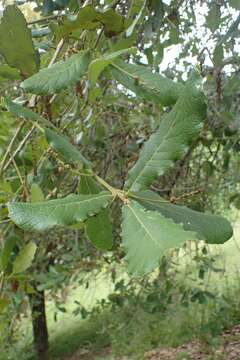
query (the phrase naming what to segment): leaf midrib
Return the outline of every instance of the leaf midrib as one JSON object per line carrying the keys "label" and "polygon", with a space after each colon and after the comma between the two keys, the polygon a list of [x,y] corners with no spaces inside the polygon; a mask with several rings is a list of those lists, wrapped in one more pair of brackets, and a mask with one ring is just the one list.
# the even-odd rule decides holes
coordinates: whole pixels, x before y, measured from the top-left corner
{"label": "leaf midrib", "polygon": [[[78,205],[78,206],[86,202],[90,202],[97,199],[97,200],[106,197],[106,198],[110,197],[111,199],[111,195],[109,194],[104,194],[106,195],[97,196],[93,198],[80,201],[68,202],[65,205],[64,203],[58,204],[49,204],[49,202],[44,202],[26,203],[10,203],[10,207],[12,205],[22,205],[20,206],[30,205],[33,207],[41,206],[50,208],[54,207],[54,210],[60,207],[70,206],[74,205]],[[55,200],[51,200],[53,201],[57,201],[57,199]],[[58,200],[62,200],[64,199],[60,199]]]}
{"label": "leaf midrib", "polygon": [[[151,162],[155,155],[159,150],[172,128],[174,127],[176,123],[176,119],[175,119],[170,126],[166,134],[162,139],[161,143],[156,147],[154,152],[153,153],[151,157],[146,163],[145,165],[139,173],[132,184],[131,185],[129,189],[130,190],[131,190],[137,181],[139,177],[141,177],[146,168],[150,162]],[[157,134],[157,132],[153,134],[153,135]],[[159,128],[158,131],[160,128],[159,126]],[[140,158],[139,156],[139,158],[138,161]]]}
{"label": "leaf midrib", "polygon": [[149,236],[157,247],[161,248],[159,242],[157,242],[150,232],[149,232],[147,228],[138,216],[131,206],[129,204],[127,205],[132,212],[134,216],[135,216],[137,220],[143,228],[145,231]]}
{"label": "leaf midrib", "polygon": [[[77,64],[78,66],[78,62],[79,58],[84,55],[84,52],[80,54],[72,55],[76,58],[73,59],[72,57],[64,61],[62,60],[55,64],[56,65],[49,68],[46,68],[41,70],[36,74],[33,76],[43,76],[44,78],[49,76],[49,72],[50,74],[51,72],[54,77],[56,76],[60,79],[61,75],[66,72],[70,73],[71,72],[71,68],[76,67]],[[50,78],[45,86],[48,90],[50,88],[49,83],[50,85],[53,81],[50,76]],[[23,83],[23,88],[24,86],[24,81]],[[29,78],[30,82],[31,78]],[[59,81],[57,81],[58,85]],[[28,80],[27,78],[26,83]],[[83,65],[81,64],[79,64],[79,65]],[[62,67],[63,64],[63,69]]]}

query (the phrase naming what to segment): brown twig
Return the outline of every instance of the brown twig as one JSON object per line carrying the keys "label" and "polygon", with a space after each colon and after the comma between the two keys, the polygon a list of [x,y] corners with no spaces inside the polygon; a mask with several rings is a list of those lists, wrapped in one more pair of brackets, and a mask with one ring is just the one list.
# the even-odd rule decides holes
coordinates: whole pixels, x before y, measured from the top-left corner
{"label": "brown twig", "polygon": [[47,21],[56,19],[63,16],[62,14],[59,14],[55,15],[51,15],[46,17],[31,21],[26,24],[31,25],[42,23]]}
{"label": "brown twig", "polygon": [[170,198],[170,202],[173,203],[175,203],[182,200],[186,199],[186,198],[194,196],[205,191],[204,190],[203,188],[199,188],[199,189],[194,190],[188,193],[186,193],[178,197],[173,196]]}
{"label": "brown twig", "polygon": [[3,168],[2,172],[3,171],[6,171],[12,162],[19,153],[23,148],[33,133],[35,129],[35,125],[31,127],[31,128],[25,136],[13,154]]}
{"label": "brown twig", "polygon": [[6,162],[7,158],[11,151],[15,141],[17,138],[25,123],[24,119],[20,124],[11,140],[6,151],[4,156],[0,165],[0,173],[1,175],[4,166]]}
{"label": "brown twig", "polygon": [[61,51],[64,44],[64,38],[62,38],[59,42],[54,53],[52,58],[48,65],[48,69],[49,68],[53,65],[57,58],[60,52]]}

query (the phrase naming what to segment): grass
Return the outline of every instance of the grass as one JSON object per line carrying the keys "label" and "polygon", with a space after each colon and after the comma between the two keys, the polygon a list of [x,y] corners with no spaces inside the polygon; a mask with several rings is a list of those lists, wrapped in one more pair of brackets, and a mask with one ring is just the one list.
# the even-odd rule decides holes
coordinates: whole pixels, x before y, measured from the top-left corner
{"label": "grass", "polygon": [[[101,355],[92,355],[110,345],[116,353],[121,353],[123,347],[131,359],[148,349],[156,347],[160,344],[167,346],[176,346],[190,340],[197,334],[207,341],[211,327],[217,329],[216,334],[221,328],[222,324],[230,325],[235,315],[231,313],[232,309],[225,307],[225,317],[229,317],[229,324],[218,316],[216,304],[210,301],[207,308],[198,304],[194,304],[189,308],[178,305],[169,306],[167,313],[148,314],[140,309],[126,308],[112,312],[105,310],[92,318],[82,319],[81,315],[73,316],[73,312],[77,307],[75,300],[79,301],[88,310],[92,308],[96,301],[106,298],[113,288],[109,276],[101,274],[98,278],[92,279],[88,289],[76,285],[72,288],[65,305],[67,312],[58,314],[58,322],[54,321],[54,314],[57,310],[50,300],[47,304],[47,315],[50,337],[52,359],[63,359],[79,349],[91,351],[89,359],[101,359]],[[218,272],[211,274],[204,286],[222,292],[226,289],[233,298],[236,291],[240,290],[240,264],[239,260],[240,254],[240,221],[236,221],[234,228],[234,237],[224,245],[216,247],[212,246],[211,249],[214,253],[218,252],[219,256],[217,266],[224,268],[224,272]],[[2,358],[0,353],[0,360],[14,359],[18,357],[22,360],[31,359],[30,345],[32,340],[30,323],[28,319],[24,319],[21,328],[22,335],[12,349],[7,357]],[[104,360],[113,360],[113,357],[105,355]],[[218,304],[220,310],[222,305]]]}

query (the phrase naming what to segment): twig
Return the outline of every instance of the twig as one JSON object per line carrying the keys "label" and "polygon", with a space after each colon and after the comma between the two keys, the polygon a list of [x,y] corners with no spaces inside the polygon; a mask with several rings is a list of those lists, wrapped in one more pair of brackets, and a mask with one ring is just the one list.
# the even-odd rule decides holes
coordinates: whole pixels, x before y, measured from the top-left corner
{"label": "twig", "polygon": [[17,173],[18,177],[23,188],[26,196],[27,198],[28,194],[28,193],[24,179],[23,179],[19,169],[14,158],[13,157],[12,162],[13,164]]}
{"label": "twig", "polygon": [[0,286],[0,296],[2,294],[4,285],[5,277],[4,273],[2,271],[1,275]]}
{"label": "twig", "polygon": [[56,48],[55,53],[54,53],[52,58],[50,62],[49,63],[48,68],[49,68],[53,65],[57,58],[64,44],[64,38],[62,38],[59,42]]}
{"label": "twig", "polygon": [[35,129],[35,124],[28,132],[25,136],[24,138],[19,145],[13,154],[10,158],[9,160],[3,168],[3,171],[6,171],[15,157],[16,157],[23,148],[31,136]]}
{"label": "twig", "polygon": [[53,20],[63,16],[62,14],[58,14],[56,15],[52,15],[42,18],[28,22],[27,24],[30,25],[41,23],[51,20]]}
{"label": "twig", "polygon": [[104,31],[104,28],[102,27],[97,37],[96,41],[94,45],[94,49],[96,49],[100,40],[102,35]]}
{"label": "twig", "polygon": [[7,158],[11,151],[15,141],[23,127],[25,123],[24,119],[20,124],[14,135],[9,144],[5,154],[0,165],[0,173],[1,175],[4,166],[6,162]]}
{"label": "twig", "polygon": [[179,201],[181,201],[189,197],[191,197],[199,194],[205,191],[204,190],[203,188],[199,188],[199,189],[194,190],[189,193],[184,194],[178,197],[172,196],[171,195],[170,201],[171,203],[175,203]]}

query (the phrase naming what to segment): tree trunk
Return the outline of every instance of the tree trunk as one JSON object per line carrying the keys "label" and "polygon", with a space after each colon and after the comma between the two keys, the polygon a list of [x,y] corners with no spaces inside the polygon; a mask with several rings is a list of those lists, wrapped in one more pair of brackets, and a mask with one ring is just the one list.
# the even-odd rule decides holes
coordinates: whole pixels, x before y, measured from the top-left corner
{"label": "tree trunk", "polygon": [[41,360],[49,360],[48,353],[49,344],[48,339],[48,333],[46,316],[45,301],[44,291],[38,291],[36,284],[34,287],[35,292],[29,296],[30,303],[31,309],[32,320],[33,336],[34,347],[36,354],[36,359]]}

